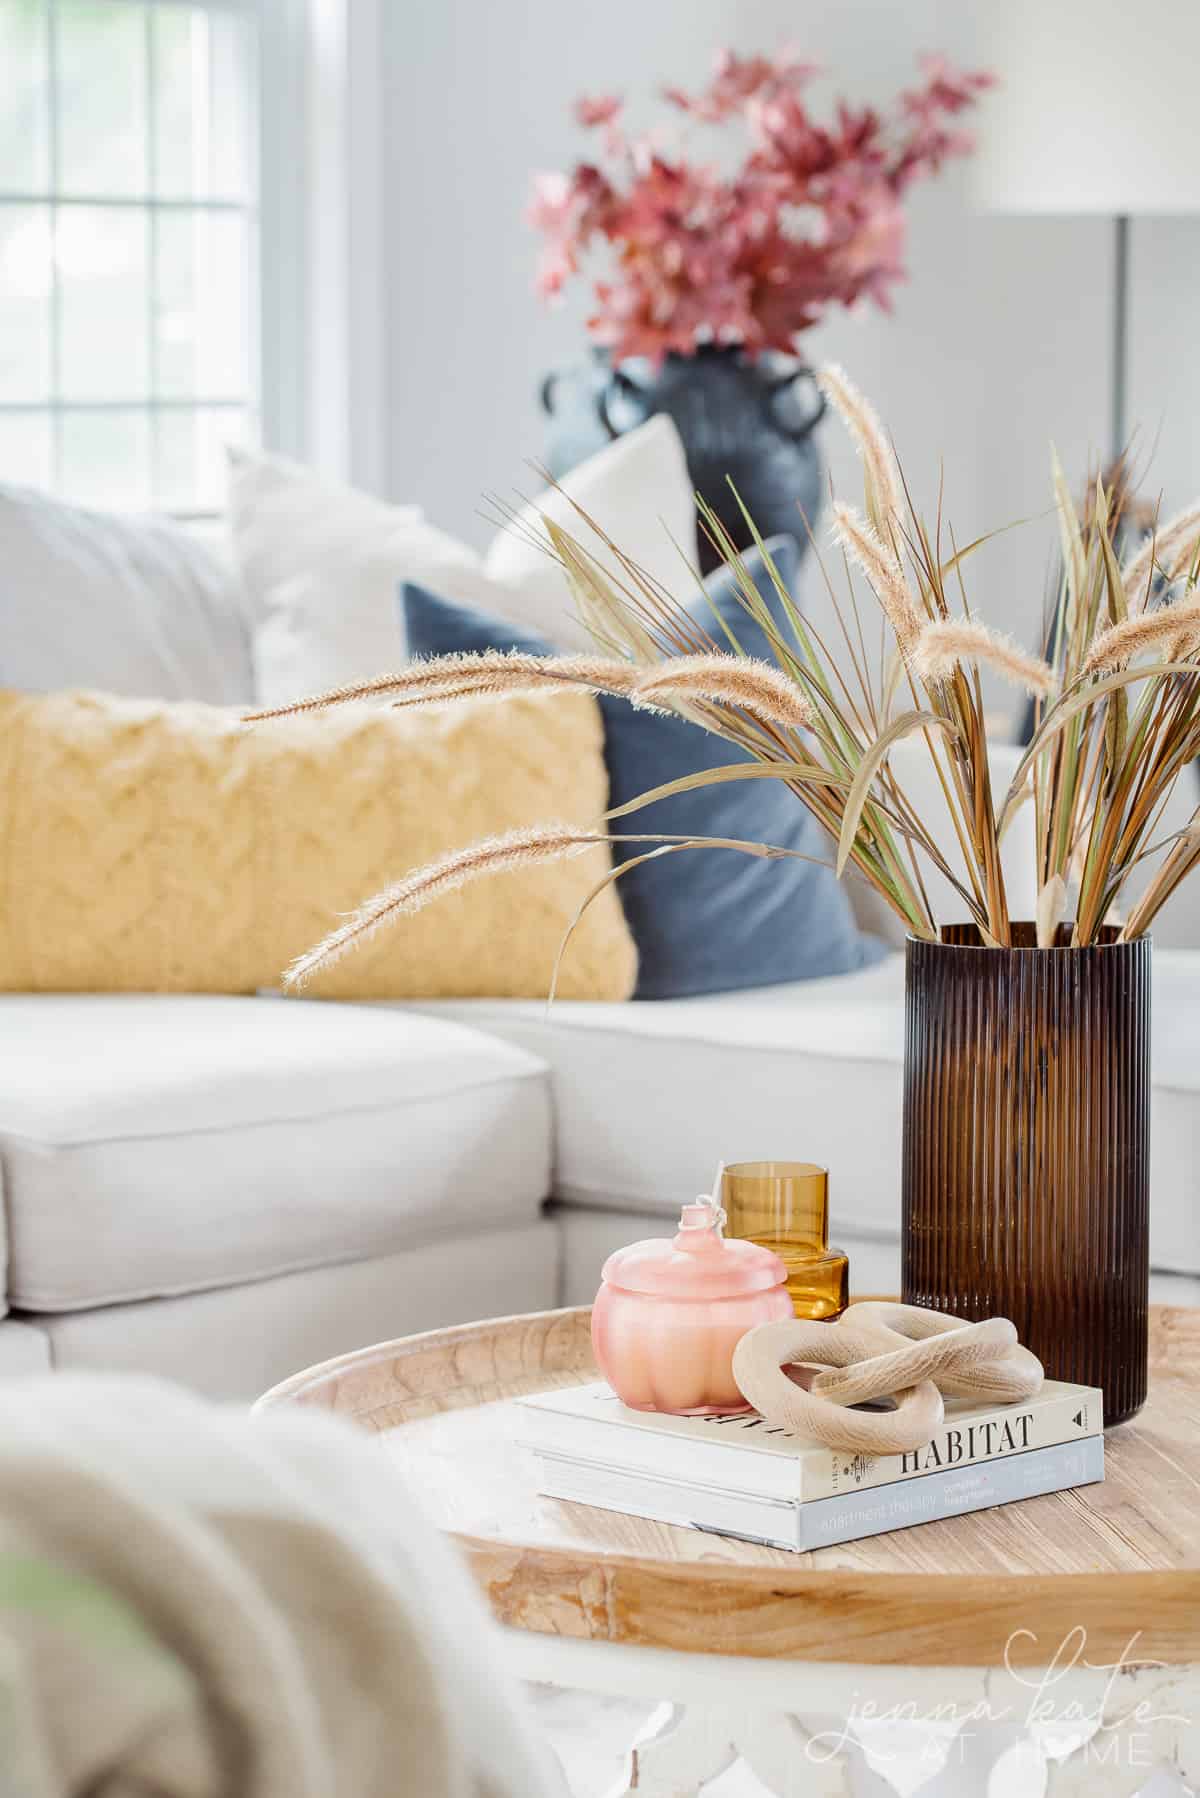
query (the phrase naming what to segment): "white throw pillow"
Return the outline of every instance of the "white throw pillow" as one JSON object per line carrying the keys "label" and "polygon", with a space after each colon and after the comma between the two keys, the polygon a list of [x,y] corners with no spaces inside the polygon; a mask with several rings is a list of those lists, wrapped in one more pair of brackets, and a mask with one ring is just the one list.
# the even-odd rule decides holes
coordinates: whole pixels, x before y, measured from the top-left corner
{"label": "white throw pillow", "polygon": [[394,506],[330,482],[284,459],[240,450],[231,451],[229,513],[234,553],[256,613],[254,652],[257,699],[273,705],[387,671],[405,657],[397,601],[399,583],[411,581],[454,603],[478,607],[567,649],[591,648],[591,640],[574,616],[569,591],[560,568],[527,537],[539,509],[562,522],[608,564],[612,559],[570,504],[573,499],[631,556],[665,584],[678,587],[684,570],[672,538],[695,557],[695,526],[691,490],[682,445],[672,420],[659,416],[607,446],[524,509],[512,526],[501,529],[484,558],[431,525],[414,506]]}
{"label": "white throw pillow", "polygon": [[697,562],[697,539],[692,485],[679,432],[671,418],[661,413],[608,445],[562,478],[559,489],[549,488],[522,510],[512,528],[500,531],[486,552],[485,567],[489,580],[512,596],[506,605],[498,601],[490,610],[508,622],[524,625],[562,648],[585,651],[595,646],[575,617],[562,570],[530,540],[541,513],[572,533],[602,565],[617,574],[619,567],[600,535],[590,530],[575,508],[580,507],[621,550],[666,589],[690,597],[693,588],[683,556],[694,567]]}
{"label": "white throw pillow", "polygon": [[254,611],[254,662],[257,699],[264,704],[276,704],[393,669],[404,658],[396,621],[395,591],[398,578],[428,579],[456,601],[469,604],[485,577],[478,554],[428,524],[416,506],[394,506],[325,479],[283,458],[231,448],[228,510],[233,552]]}
{"label": "white throw pillow", "polygon": [[71,687],[99,688],[123,696],[238,704],[253,699],[249,622],[240,585],[227,561],[168,518],[93,513],[32,490],[0,485],[0,686],[32,691]]}

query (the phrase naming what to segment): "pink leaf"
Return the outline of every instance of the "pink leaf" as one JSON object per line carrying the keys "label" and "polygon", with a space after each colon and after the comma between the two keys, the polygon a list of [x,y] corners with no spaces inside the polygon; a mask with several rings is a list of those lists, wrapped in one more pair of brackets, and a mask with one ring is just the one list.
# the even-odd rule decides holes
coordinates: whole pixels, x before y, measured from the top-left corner
{"label": "pink leaf", "polygon": [[818,70],[788,48],[771,57],[719,50],[708,83],[697,94],[667,86],[662,98],[694,123],[722,127],[736,117],[750,140],[741,163],[730,176],[678,153],[669,132],[659,128],[628,140],[617,123],[623,102],[614,95],[584,96],[573,113],[584,128],[602,127],[601,155],[564,173],[537,177],[528,217],[545,240],[535,283],[540,294],[553,299],[579,271],[584,251],[605,245],[612,268],[595,282],[596,306],[588,330],[616,358],[694,353],[703,343],[737,343],[754,355],[765,349],[787,349],[832,306],[889,305],[892,286],[904,277],[905,221],[902,199],[915,180],[935,175],[948,159],[970,153],[973,138],[957,122],[994,81],[987,72],[958,70],[942,55],[920,59],[921,85],[900,94],[890,114],[837,99],[830,117],[816,116],[807,91]]}
{"label": "pink leaf", "polygon": [[618,95],[603,95],[594,97],[580,97],[575,103],[574,116],[577,123],[586,128],[610,124],[614,121],[622,109],[623,101]]}

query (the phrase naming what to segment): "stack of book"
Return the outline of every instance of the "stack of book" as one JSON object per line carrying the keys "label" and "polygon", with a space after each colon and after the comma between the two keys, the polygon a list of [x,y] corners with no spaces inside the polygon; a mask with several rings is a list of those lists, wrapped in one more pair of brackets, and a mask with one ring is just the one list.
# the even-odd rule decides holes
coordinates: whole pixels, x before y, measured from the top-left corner
{"label": "stack of book", "polygon": [[624,1406],[604,1382],[548,1391],[521,1399],[519,1438],[538,1455],[541,1494],[801,1552],[1103,1480],[1104,1474],[1102,1395],[1098,1389],[1047,1381],[1034,1398],[1005,1406],[948,1398],[944,1423],[927,1446],[911,1453],[876,1457],[840,1452],[769,1426],[753,1412],[729,1417],[684,1417],[634,1411]]}

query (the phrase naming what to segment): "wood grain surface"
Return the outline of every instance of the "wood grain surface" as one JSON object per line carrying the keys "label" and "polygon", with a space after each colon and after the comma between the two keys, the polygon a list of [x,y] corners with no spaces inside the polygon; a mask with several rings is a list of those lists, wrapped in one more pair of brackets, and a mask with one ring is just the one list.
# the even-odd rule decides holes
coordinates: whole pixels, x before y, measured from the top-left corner
{"label": "wood grain surface", "polygon": [[523,1393],[595,1379],[586,1307],[477,1323],[411,1337],[349,1355],[292,1377],[259,1402],[325,1406],[377,1433],[381,1451],[464,1549],[498,1619],[507,1625],[552,1634],[715,1653],[845,1662],[980,1666],[1048,1664],[1071,1631],[1084,1630],[1073,1646],[1093,1664],[1200,1661],[1200,1310],[1157,1308],[1152,1311],[1150,1399],[1137,1418],[1108,1432],[1106,1482],[799,1555],[537,1496],[534,1462],[514,1441],[514,1398]]}

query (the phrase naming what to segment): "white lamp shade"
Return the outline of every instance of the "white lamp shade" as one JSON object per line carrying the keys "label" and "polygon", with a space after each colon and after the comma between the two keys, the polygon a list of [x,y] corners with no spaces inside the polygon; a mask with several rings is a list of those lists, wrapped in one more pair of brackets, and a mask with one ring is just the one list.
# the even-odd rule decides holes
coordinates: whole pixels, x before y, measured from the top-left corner
{"label": "white lamp shade", "polygon": [[986,96],[981,110],[980,151],[975,170],[979,202],[987,209],[1020,214],[1164,214],[1200,212],[1200,0],[997,0],[986,8],[981,60],[1003,83]]}

